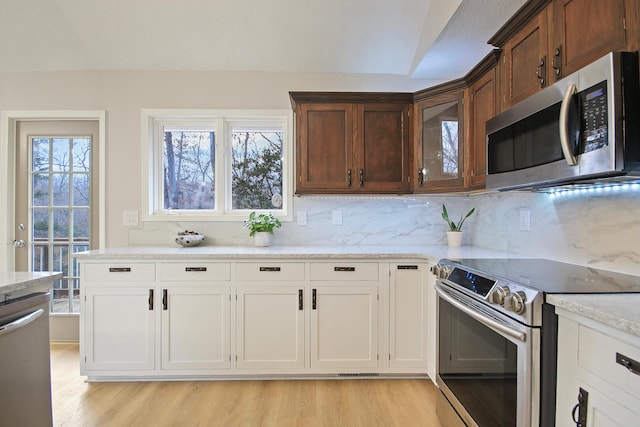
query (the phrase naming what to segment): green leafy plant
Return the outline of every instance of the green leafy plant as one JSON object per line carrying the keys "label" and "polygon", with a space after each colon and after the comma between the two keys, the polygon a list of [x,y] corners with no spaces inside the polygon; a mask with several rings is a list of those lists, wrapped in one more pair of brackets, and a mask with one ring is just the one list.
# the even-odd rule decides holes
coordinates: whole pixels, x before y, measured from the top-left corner
{"label": "green leafy plant", "polygon": [[254,211],[250,213],[248,220],[244,220],[243,227],[250,230],[250,236],[254,236],[256,232],[267,232],[273,235],[274,234],[273,230],[282,226],[281,221],[277,218],[271,213],[266,214],[262,213],[258,214]]}
{"label": "green leafy plant", "polygon": [[445,205],[443,203],[442,208],[442,217],[447,223],[451,231],[461,231],[461,228],[465,220],[473,214],[475,210],[473,207],[465,216],[460,218],[460,219],[457,223],[451,220],[450,219]]}

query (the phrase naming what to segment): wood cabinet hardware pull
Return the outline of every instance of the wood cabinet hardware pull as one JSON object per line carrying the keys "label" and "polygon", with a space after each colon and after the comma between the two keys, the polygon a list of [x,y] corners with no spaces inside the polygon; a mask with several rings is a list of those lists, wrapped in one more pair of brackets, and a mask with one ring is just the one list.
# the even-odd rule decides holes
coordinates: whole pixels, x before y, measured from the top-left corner
{"label": "wood cabinet hardware pull", "polygon": [[397,268],[399,270],[417,270],[418,268],[418,266],[416,265],[398,265]]}
{"label": "wood cabinet hardware pull", "polygon": [[420,186],[422,186],[424,182],[424,174],[423,169],[419,169],[418,172],[418,182]]}
{"label": "wood cabinet hardware pull", "polygon": [[352,183],[352,173],[351,169],[348,169],[347,172],[347,181],[348,187],[351,187]]}
{"label": "wood cabinet hardware pull", "polygon": [[148,310],[152,311],[154,308],[154,291],[153,289],[149,289],[148,300]]}
{"label": "wood cabinet hardware pull", "polygon": [[264,272],[277,272],[281,271],[281,267],[261,267],[260,266],[259,271]]}
{"label": "wood cabinet hardware pull", "polygon": [[163,310],[167,310],[168,308],[168,293],[167,289],[163,289],[163,299],[162,297]]}
{"label": "wood cabinet hardware pull", "polygon": [[298,291],[298,308],[299,310],[303,310],[303,291],[304,290],[300,289]]}
{"label": "wood cabinet hardware pull", "polygon": [[640,362],[626,356],[617,352],[616,355],[616,363],[621,365],[624,367],[630,372],[636,375],[640,375]]}
{"label": "wood cabinet hardware pull", "polygon": [[334,269],[335,272],[353,272],[356,270],[355,267],[343,267],[338,266],[334,267]]}
{"label": "wood cabinet hardware pull", "polygon": [[185,272],[205,272],[207,271],[207,267],[185,267]]}
{"label": "wood cabinet hardware pull", "polygon": [[110,267],[109,270],[109,272],[115,272],[113,273],[122,272],[131,272],[131,268],[129,267]]}
{"label": "wood cabinet hardware pull", "polygon": [[364,171],[365,170],[361,169],[359,171],[359,180],[360,186],[363,186],[364,184]]}
{"label": "wood cabinet hardware pull", "polygon": [[318,290],[314,289],[312,291],[312,309],[315,310],[317,309],[317,291]]}

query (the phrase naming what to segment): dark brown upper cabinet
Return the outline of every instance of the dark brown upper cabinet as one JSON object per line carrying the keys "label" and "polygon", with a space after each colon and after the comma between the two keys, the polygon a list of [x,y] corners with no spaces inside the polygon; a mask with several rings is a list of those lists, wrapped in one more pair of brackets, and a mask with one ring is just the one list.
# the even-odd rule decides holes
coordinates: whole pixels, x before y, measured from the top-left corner
{"label": "dark brown upper cabinet", "polygon": [[403,93],[345,93],[323,92],[289,92],[296,118],[296,194],[383,193],[410,193],[409,163],[411,158],[409,109],[413,94]]}
{"label": "dark brown upper cabinet", "polygon": [[634,48],[633,43],[629,43],[627,25],[636,26],[636,0],[554,0],[553,5],[553,41],[550,53],[552,57],[552,68],[554,81],[574,72],[611,51],[630,50]]}
{"label": "dark brown upper cabinet", "polygon": [[501,111],[517,103],[559,79],[577,70],[611,51],[629,50],[633,51],[638,49],[638,0],[529,0],[488,42],[503,51],[499,67],[500,91],[498,109]]}
{"label": "dark brown upper cabinet", "polygon": [[415,179],[414,192],[421,193],[459,191],[464,189],[464,146],[464,92],[460,85],[455,84],[448,88],[439,87],[417,94],[414,106],[414,129],[416,142],[414,167]]}

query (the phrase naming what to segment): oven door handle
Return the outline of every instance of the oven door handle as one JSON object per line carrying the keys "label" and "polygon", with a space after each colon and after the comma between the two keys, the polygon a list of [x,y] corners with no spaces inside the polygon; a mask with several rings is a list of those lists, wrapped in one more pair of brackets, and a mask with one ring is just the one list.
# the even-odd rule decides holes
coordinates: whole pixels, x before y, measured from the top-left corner
{"label": "oven door handle", "polygon": [[493,329],[501,332],[511,337],[526,343],[526,334],[494,320],[479,313],[473,310],[452,297],[444,291],[436,284],[435,289],[439,297],[445,300],[452,305],[463,312],[476,320]]}

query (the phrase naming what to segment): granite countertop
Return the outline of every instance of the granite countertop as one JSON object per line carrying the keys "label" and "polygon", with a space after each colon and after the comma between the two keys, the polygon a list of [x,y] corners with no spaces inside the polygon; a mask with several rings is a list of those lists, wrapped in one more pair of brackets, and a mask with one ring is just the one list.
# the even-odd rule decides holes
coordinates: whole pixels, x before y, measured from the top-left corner
{"label": "granite countertop", "polygon": [[50,288],[53,281],[62,278],[63,274],[58,272],[4,272],[0,274],[0,301],[4,301],[8,299],[15,298],[26,295],[33,292],[45,291]]}
{"label": "granite countertop", "polygon": [[203,246],[184,248],[180,247],[148,246],[134,246],[102,249],[76,253],[72,255],[79,260],[94,260],[101,259],[124,260],[133,258],[155,260],[175,260],[199,258],[226,259],[257,258],[261,259],[274,258],[282,259],[337,258],[348,258],[353,259],[374,257],[380,259],[412,258],[430,260],[444,258],[499,258],[511,257],[515,255],[505,252],[470,246],[455,248],[439,245],[370,245],[366,246],[275,246],[263,247],[241,246]]}
{"label": "granite countertop", "polygon": [[601,294],[597,295],[575,294],[558,294],[547,296],[547,302],[555,306],[566,310],[600,322],[604,324],[618,329],[636,336],[640,336],[640,310],[637,309],[640,305],[640,294]]}

